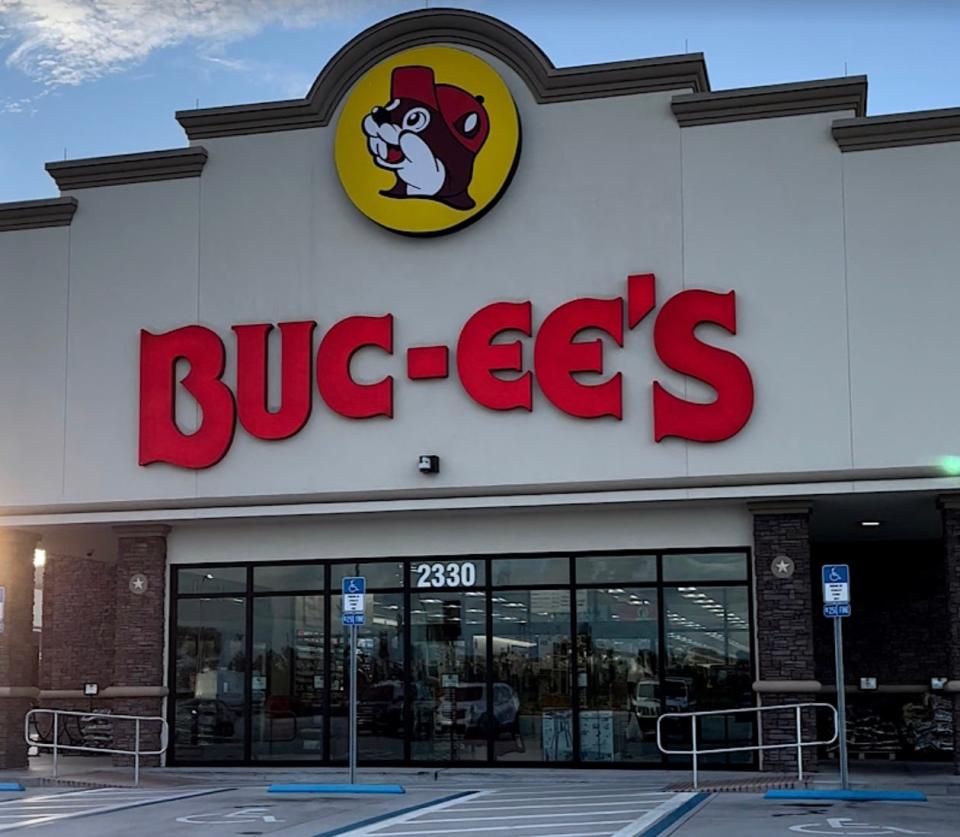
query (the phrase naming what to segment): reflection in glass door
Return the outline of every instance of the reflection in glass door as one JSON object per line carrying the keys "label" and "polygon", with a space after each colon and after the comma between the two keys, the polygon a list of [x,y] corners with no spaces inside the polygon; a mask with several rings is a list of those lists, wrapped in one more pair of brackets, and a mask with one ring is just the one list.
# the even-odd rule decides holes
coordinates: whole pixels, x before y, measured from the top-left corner
{"label": "reflection in glass door", "polygon": [[495,591],[493,598],[493,630],[492,641],[494,716],[497,726],[494,732],[494,755],[497,760],[552,761],[570,761],[573,757],[573,713],[571,705],[570,636],[570,588],[557,590],[511,591]]}
{"label": "reflection in glass door", "polygon": [[[687,585],[664,589],[666,666],[666,683],[668,688],[683,693],[682,701],[668,702],[668,711],[709,710],[751,706],[754,702],[750,662],[749,605],[748,589],[741,586]],[[727,715],[703,718],[698,726],[698,740],[705,749],[749,745],[754,737],[753,721],[749,714],[735,716]],[[666,727],[665,734],[676,737],[667,745],[672,749],[689,748],[690,732],[688,723],[673,723]],[[705,763],[749,763],[753,757],[749,752],[703,758]]]}
{"label": "reflection in glass door", "polygon": [[414,760],[439,761],[486,760],[490,697],[487,692],[486,673],[486,616],[485,593],[478,591],[452,592],[441,589],[428,593],[411,594],[411,705],[413,736],[410,753]]}
{"label": "reflection in glass door", "polygon": [[252,699],[251,755],[256,760],[318,759],[323,757],[324,683],[324,613],[323,596],[265,596],[254,599]]}
{"label": "reflection in glass door", "polygon": [[661,705],[658,668],[658,646],[657,593],[655,588],[611,588],[580,590],[576,594],[578,631],[580,756],[586,762],[623,762],[660,761],[661,757],[656,745],[656,721]]}
{"label": "reflection in glass door", "polygon": [[[358,761],[379,761],[402,760],[404,751],[405,713],[403,651],[403,594],[374,592],[365,596],[365,623],[358,628],[357,678],[358,682],[357,722],[358,726]],[[331,642],[332,684],[330,696],[331,704],[331,759],[338,760],[348,759],[349,665],[347,629],[342,626],[341,597],[336,595],[332,599]]]}

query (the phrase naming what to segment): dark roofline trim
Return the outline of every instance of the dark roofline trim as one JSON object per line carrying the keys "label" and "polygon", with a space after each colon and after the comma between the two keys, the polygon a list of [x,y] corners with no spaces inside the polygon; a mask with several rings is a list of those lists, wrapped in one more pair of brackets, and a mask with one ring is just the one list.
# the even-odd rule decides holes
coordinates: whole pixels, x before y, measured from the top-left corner
{"label": "dark roofline trim", "polygon": [[848,77],[813,80],[786,84],[772,85],[679,95],[672,98],[672,109],[681,127],[734,122],[749,120],[851,110],[858,116],[865,114],[867,91],[867,76]]}
{"label": "dark roofline trim", "polygon": [[689,88],[697,93],[710,89],[703,55],[698,53],[557,69],[533,41],[503,22],[484,14],[450,9],[427,9],[396,15],[362,32],[337,52],[320,73],[305,98],[230,107],[179,111],[175,116],[191,140],[327,126],[340,100],[366,71],[389,55],[411,47],[441,43],[449,43],[472,47],[498,57],[519,74],[540,104]]}
{"label": "dark roofline trim", "polygon": [[847,152],[960,141],[960,108],[900,113],[834,121],[832,128],[833,137],[843,152]]}
{"label": "dark roofline trim", "polygon": [[208,156],[204,147],[197,146],[187,148],[46,163],[45,168],[62,191],[117,185],[196,177],[200,176]]}
{"label": "dark roofline trim", "polygon": [[73,197],[62,197],[58,198],[8,203],[0,203],[0,232],[35,229],[64,226],[69,226],[78,206],[78,200]]}

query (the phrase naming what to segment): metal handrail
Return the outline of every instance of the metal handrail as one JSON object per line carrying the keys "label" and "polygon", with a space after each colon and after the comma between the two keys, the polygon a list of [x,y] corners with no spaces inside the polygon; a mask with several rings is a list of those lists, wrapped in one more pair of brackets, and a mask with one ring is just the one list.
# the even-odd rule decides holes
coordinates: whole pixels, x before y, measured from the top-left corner
{"label": "metal handrail", "polygon": [[[657,747],[664,755],[692,755],[694,789],[698,789],[698,756],[708,754],[761,751],[766,750],[795,748],[797,753],[797,765],[798,781],[803,781],[802,748],[813,746],[826,746],[835,742],[839,736],[839,723],[837,709],[829,703],[812,702],[804,703],[740,708],[681,713],[665,713],[657,718]],[[756,713],[759,727],[759,715],[764,712],[795,709],[796,741],[792,743],[776,744],[759,744],[737,747],[697,749],[697,719],[704,716],[746,713]],[[804,708],[825,708],[830,710],[833,723],[833,735],[829,740],[803,741],[802,734],[801,713]],[[662,741],[662,721],[671,719],[690,718],[692,750],[671,750],[664,747]]]}
{"label": "metal handrail", "polygon": [[[24,721],[24,740],[29,746],[51,748],[53,752],[53,779],[58,777],[58,757],[60,751],[79,751],[134,756],[134,776],[135,786],[140,787],[140,756],[161,756],[166,752],[169,740],[168,722],[160,716],[139,716],[41,708],[29,710],[26,714]],[[60,716],[88,718],[95,717],[99,720],[111,720],[134,721],[134,749],[130,750],[101,747],[94,747],[60,743],[59,738],[61,729]],[[160,724],[160,748],[155,750],[140,750],[140,734],[142,722],[156,722]],[[50,743],[40,740],[40,734],[35,718],[40,715],[52,715],[52,739]],[[37,739],[31,739],[30,728],[32,721],[37,732]]]}

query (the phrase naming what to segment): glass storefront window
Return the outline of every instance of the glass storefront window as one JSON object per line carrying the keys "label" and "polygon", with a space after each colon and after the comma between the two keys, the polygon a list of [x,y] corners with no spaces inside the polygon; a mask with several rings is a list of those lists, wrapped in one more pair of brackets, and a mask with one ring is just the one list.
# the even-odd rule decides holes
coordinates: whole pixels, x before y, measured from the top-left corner
{"label": "glass storefront window", "polygon": [[254,568],[254,575],[253,588],[254,592],[313,591],[319,591],[324,589],[324,564],[301,564],[285,565],[281,564],[260,566]]}
{"label": "glass storefront window", "polygon": [[[749,595],[746,587],[688,585],[664,589],[666,666],[666,685],[678,695],[672,702],[668,699],[668,711],[693,711],[753,706],[749,621]],[[697,734],[704,748],[747,745],[753,738],[753,723],[749,715],[704,718]],[[665,733],[677,736],[673,743],[683,743],[675,749],[689,748],[689,724],[673,723],[665,727]],[[730,761],[750,761],[751,754],[731,754]],[[727,756],[706,757],[705,763],[726,763]]]}
{"label": "glass storefront window", "polygon": [[492,577],[491,582],[493,586],[528,586],[548,584],[569,584],[569,559],[565,557],[539,557],[537,558],[499,559],[492,561]]}
{"label": "glass storefront window", "polygon": [[[260,762],[344,763],[348,754],[348,648],[340,614],[342,578],[356,574],[367,578],[365,624],[359,628],[358,681],[359,756],[361,763],[614,763],[655,765],[669,762],[656,749],[656,721],[664,713],[752,706],[752,666],[747,552],[709,552],[523,556],[323,563],[318,561],[175,568],[178,597],[172,604],[171,655],[174,661],[172,763]],[[706,718],[697,725],[700,743],[708,748],[745,744],[757,738],[752,718]],[[664,724],[668,745],[689,745],[689,724]],[[753,754],[705,756],[705,764],[750,764]]]}
{"label": "glass storefront window", "polygon": [[662,705],[659,686],[657,592],[655,588],[612,588],[578,591],[576,595],[577,615],[577,649],[579,668],[578,687],[580,702],[580,754],[583,761],[596,762],[661,761],[656,744],[656,720]]}
{"label": "glass storefront window", "polygon": [[[415,760],[444,761],[486,761],[490,706],[497,707],[496,697],[489,695],[486,673],[486,608],[484,594],[472,597],[469,592],[438,591],[411,594],[411,682],[412,724],[411,756]],[[496,724],[510,730],[512,721],[503,705],[503,710]],[[501,689],[501,705],[507,703]]]}
{"label": "glass storefront window", "polygon": [[665,582],[696,581],[745,581],[747,577],[747,565],[746,556],[742,553],[712,553],[694,554],[667,554],[663,556],[663,578]]}
{"label": "glass storefront window", "polygon": [[178,573],[177,585],[179,594],[190,594],[213,595],[225,593],[243,593],[246,589],[246,583],[247,571],[245,567],[223,567],[212,565],[207,567],[180,569]]}
{"label": "glass storefront window", "polygon": [[[365,600],[365,621],[358,629],[357,681],[358,760],[403,760],[405,739],[404,638],[403,595],[396,593],[367,593]],[[344,760],[348,759],[349,736],[348,725],[349,651],[348,628],[341,626],[341,600],[339,594],[331,597],[331,759]]]}
{"label": "glass storefront window", "polygon": [[493,604],[493,627],[492,638],[493,680],[494,756],[499,761],[565,762],[573,759],[571,684],[570,589],[506,592],[494,598],[502,600]]}
{"label": "glass storefront window", "polygon": [[340,592],[343,578],[360,576],[366,578],[366,589],[402,588],[403,584],[403,564],[399,562],[353,562],[349,563],[340,563],[331,565],[331,589],[336,593]]}
{"label": "glass storefront window", "polygon": [[179,758],[209,761],[238,760],[244,758],[244,720],[246,712],[245,694],[247,662],[245,646],[245,601],[237,598],[195,598],[178,601],[175,637],[175,745]]}
{"label": "glass storefront window", "polygon": [[656,556],[652,555],[636,554],[638,555],[598,555],[580,556],[576,558],[576,579],[578,584],[655,582],[657,577]]}
{"label": "glass storefront window", "polygon": [[253,661],[251,676],[252,712],[251,755],[256,760],[318,759],[323,757],[325,683],[324,678],[324,605],[322,596],[272,596],[254,598]]}

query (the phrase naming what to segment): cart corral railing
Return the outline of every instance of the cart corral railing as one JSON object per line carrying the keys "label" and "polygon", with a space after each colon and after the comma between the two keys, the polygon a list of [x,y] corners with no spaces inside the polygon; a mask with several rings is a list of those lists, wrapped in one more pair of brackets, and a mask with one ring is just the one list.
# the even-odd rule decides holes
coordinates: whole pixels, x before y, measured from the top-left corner
{"label": "cart corral railing", "polygon": [[[145,756],[161,756],[167,751],[169,737],[168,724],[164,718],[157,716],[141,716],[41,708],[27,711],[24,721],[24,737],[28,746],[53,750],[53,777],[57,779],[59,767],[59,756],[61,752],[86,752],[103,754],[132,756],[134,764],[134,784],[139,787],[141,758]],[[110,746],[90,746],[86,744],[64,743],[62,737],[69,736],[67,719],[76,718],[79,726],[84,719],[100,724],[107,723],[111,725]],[[117,721],[122,722],[132,722],[133,728],[132,739],[133,749],[123,749],[111,746],[116,737],[113,733]],[[159,749],[141,749],[141,733],[144,725],[159,724]]]}
{"label": "cart corral railing", "polygon": [[[740,752],[756,752],[778,749],[796,749],[798,782],[803,780],[802,750],[806,747],[827,746],[838,740],[839,730],[838,712],[832,704],[818,702],[804,703],[679,713],[665,713],[657,718],[657,747],[665,755],[692,756],[693,782],[694,789],[699,789],[699,773],[698,760],[699,756]],[[755,714],[758,729],[762,712],[794,710],[796,741],[776,744],[755,744],[743,746],[701,749],[698,745],[698,719],[705,717],[744,714]],[[801,713],[805,710],[828,710],[833,723],[833,735],[828,740],[803,741]],[[677,722],[689,718],[690,749],[667,749],[663,742],[663,723]]]}

